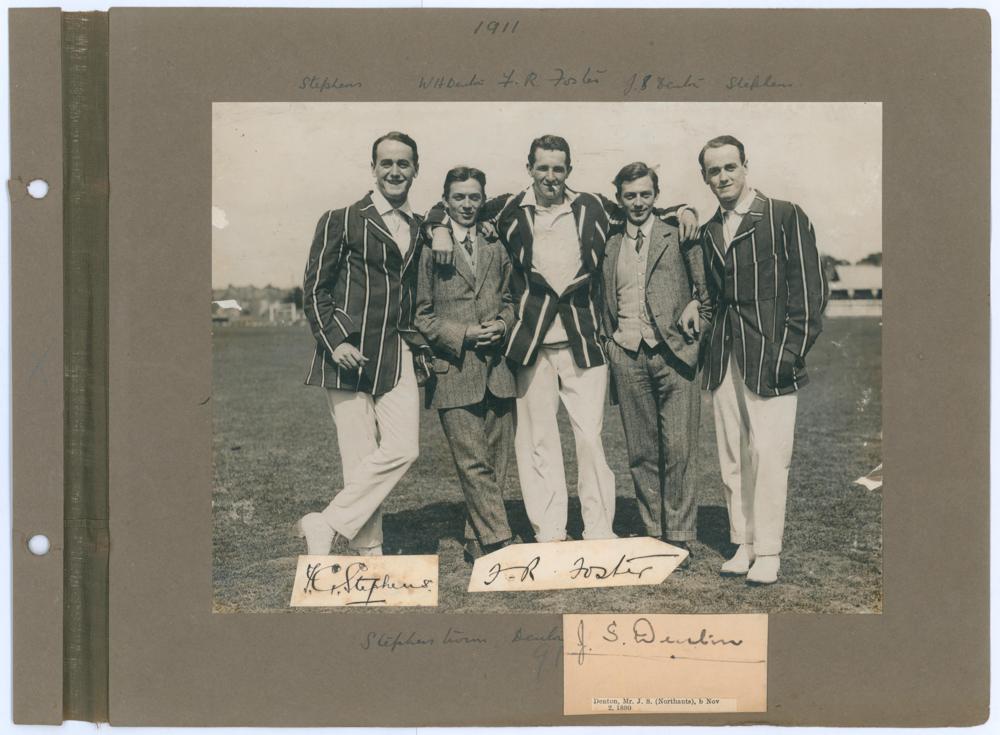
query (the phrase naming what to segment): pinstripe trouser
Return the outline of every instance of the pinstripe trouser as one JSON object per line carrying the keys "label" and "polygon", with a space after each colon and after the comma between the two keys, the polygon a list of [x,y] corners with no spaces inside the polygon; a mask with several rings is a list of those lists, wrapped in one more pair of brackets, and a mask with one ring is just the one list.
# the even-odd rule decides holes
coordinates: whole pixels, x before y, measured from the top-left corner
{"label": "pinstripe trouser", "polygon": [[607,344],[607,352],[617,390],[632,475],[641,518],[646,535],[676,541],[695,540],[697,514],[696,489],[693,484],[693,460],[700,418],[700,390],[695,370],[681,362],[663,344],[654,349],[642,342],[637,352],[626,351],[612,339]]}
{"label": "pinstripe trouser", "polygon": [[560,399],[566,408],[574,433],[578,465],[578,493],[584,525],[584,539],[615,538],[612,528],[615,509],[615,478],[606,461],[601,435],[607,387],[607,365],[585,368],[577,367],[570,347],[541,347],[533,365],[520,368],[515,375],[517,384],[515,454],[526,511],[538,542],[565,540],[568,509],[568,498],[557,414]]}
{"label": "pinstripe trouser", "polygon": [[720,465],[730,521],[731,542],[738,544],[752,544],[755,555],[775,555],[781,552],[785,516],[789,469],[792,456],[797,400],[797,393],[771,397],[761,397],[746,387],[732,352],[728,369],[720,385],[713,393],[713,407]]}
{"label": "pinstripe trouser", "polygon": [[402,374],[396,386],[386,394],[374,397],[366,393],[327,388],[328,404],[336,426],[345,484],[322,513],[334,530],[351,540],[350,547],[363,550],[382,545],[382,515],[381,504],[417,458],[419,450],[419,392],[414,373],[410,351],[403,343]]}

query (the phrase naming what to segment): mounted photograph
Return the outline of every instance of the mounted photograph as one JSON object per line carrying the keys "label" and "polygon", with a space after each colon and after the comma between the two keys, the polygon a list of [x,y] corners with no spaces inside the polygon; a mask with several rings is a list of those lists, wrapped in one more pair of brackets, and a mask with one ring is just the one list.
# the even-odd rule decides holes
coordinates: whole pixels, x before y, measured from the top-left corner
{"label": "mounted photograph", "polygon": [[212,209],[213,609],[217,614],[293,610],[363,614],[382,609],[451,613],[882,613],[882,108],[880,103],[522,102],[226,103],[212,105]]}

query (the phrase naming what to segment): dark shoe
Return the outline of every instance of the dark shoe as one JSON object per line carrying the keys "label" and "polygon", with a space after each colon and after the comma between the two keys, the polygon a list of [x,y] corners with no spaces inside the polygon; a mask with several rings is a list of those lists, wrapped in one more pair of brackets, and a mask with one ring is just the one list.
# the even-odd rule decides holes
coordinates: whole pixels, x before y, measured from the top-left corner
{"label": "dark shoe", "polygon": [[491,544],[482,545],[481,547],[484,555],[494,552],[511,545],[521,543],[521,539],[518,537],[513,537]]}
{"label": "dark shoe", "polygon": [[474,564],[475,560],[483,556],[483,550],[478,541],[474,539],[465,539],[463,547],[463,556],[466,562],[470,564]]}
{"label": "dark shoe", "polygon": [[684,550],[688,552],[687,556],[684,559],[675,569],[685,570],[690,566],[690,562],[693,557],[693,553],[689,544],[687,541],[675,541],[664,539],[665,542],[673,546]]}
{"label": "dark shoe", "polygon": [[467,539],[464,544],[464,554],[465,560],[469,563],[474,563],[476,559],[516,543],[521,543],[520,537],[512,537],[496,543],[488,544],[480,544],[477,540],[471,539]]}

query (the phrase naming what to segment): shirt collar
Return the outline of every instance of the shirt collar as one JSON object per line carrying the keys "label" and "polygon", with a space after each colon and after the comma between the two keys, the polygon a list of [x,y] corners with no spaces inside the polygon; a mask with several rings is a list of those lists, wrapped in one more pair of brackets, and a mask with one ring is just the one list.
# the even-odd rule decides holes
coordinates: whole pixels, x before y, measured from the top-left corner
{"label": "shirt collar", "polygon": [[[756,192],[751,186],[746,188],[738,201],[732,211],[736,214],[742,217],[749,212],[756,197]],[[720,208],[721,215],[724,220],[726,210]]]}
{"label": "shirt collar", "polygon": [[638,231],[641,231],[645,240],[649,240],[653,225],[654,215],[652,213],[641,226],[634,225],[631,221],[627,221],[626,226],[626,234],[631,239],[635,241]]}
{"label": "shirt collar", "polygon": [[371,194],[372,201],[379,215],[384,216],[394,210],[397,210],[402,212],[412,219],[413,214],[408,200],[400,207],[394,207],[377,188]]}
{"label": "shirt collar", "polygon": [[467,234],[471,234],[472,228],[463,226],[451,219],[451,226],[454,236],[455,242],[459,244],[463,242]]}
{"label": "shirt collar", "polygon": [[[521,207],[533,207],[537,209],[538,206],[533,185],[528,185],[521,203]],[[572,203],[579,195],[579,193],[566,187],[564,200],[562,205],[553,208],[553,211],[559,211],[565,208],[571,207]]]}

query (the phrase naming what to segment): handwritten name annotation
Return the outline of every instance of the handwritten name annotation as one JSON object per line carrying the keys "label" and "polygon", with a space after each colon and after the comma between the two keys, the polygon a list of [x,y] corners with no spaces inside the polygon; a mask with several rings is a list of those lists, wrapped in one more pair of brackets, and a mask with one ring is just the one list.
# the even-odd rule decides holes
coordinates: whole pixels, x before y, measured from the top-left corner
{"label": "handwritten name annotation", "polygon": [[[648,96],[656,92],[670,92],[721,88],[727,91],[749,92],[795,87],[794,83],[776,78],[773,74],[731,75],[722,82],[689,72],[674,74],[644,71],[627,74],[622,81],[606,69],[588,66],[578,69],[555,67],[546,71],[509,69],[496,76],[484,75],[477,71],[469,74],[422,73],[416,80],[417,88],[422,91],[445,90],[458,90],[475,88],[528,89],[563,89],[579,87],[610,86],[620,83],[623,97]],[[313,74],[302,77],[296,88],[301,91],[327,93],[360,88],[364,86],[361,81],[343,79],[339,76]]]}
{"label": "handwritten name annotation", "polygon": [[[368,632],[359,645],[364,650],[386,650],[391,653],[399,649],[418,647],[429,647],[439,645],[483,645],[489,642],[485,634],[468,632],[449,626],[444,634],[440,636],[415,630],[399,631]],[[561,627],[555,626],[543,632],[533,631],[518,627],[513,635],[505,641],[510,644],[521,643],[562,643]]]}
{"label": "handwritten name annotation", "polygon": [[363,86],[362,82],[342,80],[339,76],[330,77],[328,76],[308,75],[302,78],[298,86],[298,90],[309,90],[321,92],[336,91],[347,89],[359,88]]}
{"label": "handwritten name annotation", "polygon": [[[583,86],[614,86],[619,80],[606,69],[588,66],[580,69],[555,67],[547,71],[510,69],[497,76],[484,75],[477,71],[470,75],[432,74],[421,74],[416,82],[419,90],[458,90],[472,88],[532,89],[562,89]],[[733,75],[721,82],[717,79],[708,81],[704,76],[693,73],[672,74],[644,71],[631,73],[624,78],[621,89],[624,97],[641,96],[656,92],[663,92],[720,88],[729,91],[752,91],[793,87],[793,83],[779,80],[772,74]]]}

